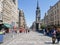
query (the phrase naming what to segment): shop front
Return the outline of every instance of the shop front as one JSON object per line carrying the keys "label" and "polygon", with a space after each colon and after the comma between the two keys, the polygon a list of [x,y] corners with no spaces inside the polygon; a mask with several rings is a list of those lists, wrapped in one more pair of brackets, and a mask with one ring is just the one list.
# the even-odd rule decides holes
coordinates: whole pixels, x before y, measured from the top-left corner
{"label": "shop front", "polygon": [[9,32],[12,27],[10,24],[4,23],[2,26],[7,34],[8,32],[9,34]]}

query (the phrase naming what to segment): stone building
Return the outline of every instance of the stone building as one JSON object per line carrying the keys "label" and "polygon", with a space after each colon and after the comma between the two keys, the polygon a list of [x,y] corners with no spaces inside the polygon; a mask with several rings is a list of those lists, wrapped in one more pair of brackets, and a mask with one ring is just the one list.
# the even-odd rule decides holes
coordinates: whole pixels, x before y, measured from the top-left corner
{"label": "stone building", "polygon": [[26,25],[25,18],[23,10],[19,10],[19,29],[20,27],[25,28]]}
{"label": "stone building", "polygon": [[51,8],[47,11],[47,15],[46,13],[44,19],[45,21],[45,25],[48,25],[46,26],[51,25],[60,25],[60,0],[54,5],[49,7]]}
{"label": "stone building", "polygon": [[[18,27],[18,23],[17,25],[18,19],[18,0],[0,0],[0,14],[1,18],[0,21],[1,19],[0,24],[0,25],[4,25],[9,28],[12,26]],[[1,22],[1,21],[2,21],[3,22]]]}
{"label": "stone building", "polygon": [[41,30],[41,22],[40,17],[41,19],[40,15],[41,17],[40,13],[40,9],[39,5],[38,0],[37,0],[37,4],[36,13],[36,17],[34,18],[36,18],[31,27],[31,29],[35,30],[33,31],[37,31]]}

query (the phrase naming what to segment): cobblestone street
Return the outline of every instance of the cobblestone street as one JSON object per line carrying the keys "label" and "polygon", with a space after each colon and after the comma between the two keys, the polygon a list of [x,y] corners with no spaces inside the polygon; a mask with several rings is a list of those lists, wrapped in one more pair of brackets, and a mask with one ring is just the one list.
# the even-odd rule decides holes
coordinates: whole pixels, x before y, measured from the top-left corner
{"label": "cobblestone street", "polygon": [[[42,34],[35,32],[34,32],[30,31],[32,32],[25,34],[27,33],[21,33],[14,36],[14,38],[7,43],[0,44],[3,45],[13,45],[11,44],[16,45],[53,45],[50,37],[45,36]],[[60,45],[60,44],[53,44],[56,45]]]}

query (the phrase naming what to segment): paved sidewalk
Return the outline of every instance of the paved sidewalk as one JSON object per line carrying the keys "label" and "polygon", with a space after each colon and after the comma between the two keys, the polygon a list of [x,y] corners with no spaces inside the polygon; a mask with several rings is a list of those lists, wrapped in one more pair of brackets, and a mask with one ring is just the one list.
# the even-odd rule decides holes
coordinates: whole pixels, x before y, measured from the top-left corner
{"label": "paved sidewalk", "polygon": [[[20,35],[16,36],[17,37],[13,39],[13,40],[6,44],[5,45],[13,45],[11,44],[16,45],[60,45],[60,44],[52,44],[51,38],[43,35],[44,34],[36,33],[38,32],[34,32],[30,31],[32,32],[25,34],[27,33],[18,34]],[[3,45],[5,44],[1,44]]]}
{"label": "paved sidewalk", "polygon": [[4,39],[2,44],[0,44],[0,45],[4,45],[10,42],[18,36],[18,34],[16,33],[7,33],[4,35]]}

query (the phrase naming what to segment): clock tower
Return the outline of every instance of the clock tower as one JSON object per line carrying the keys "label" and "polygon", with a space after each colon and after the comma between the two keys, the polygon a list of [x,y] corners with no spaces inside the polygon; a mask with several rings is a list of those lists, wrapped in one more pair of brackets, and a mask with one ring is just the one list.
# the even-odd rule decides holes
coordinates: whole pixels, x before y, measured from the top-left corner
{"label": "clock tower", "polygon": [[37,4],[36,13],[36,30],[40,30],[40,9],[39,5],[38,0],[37,0]]}

